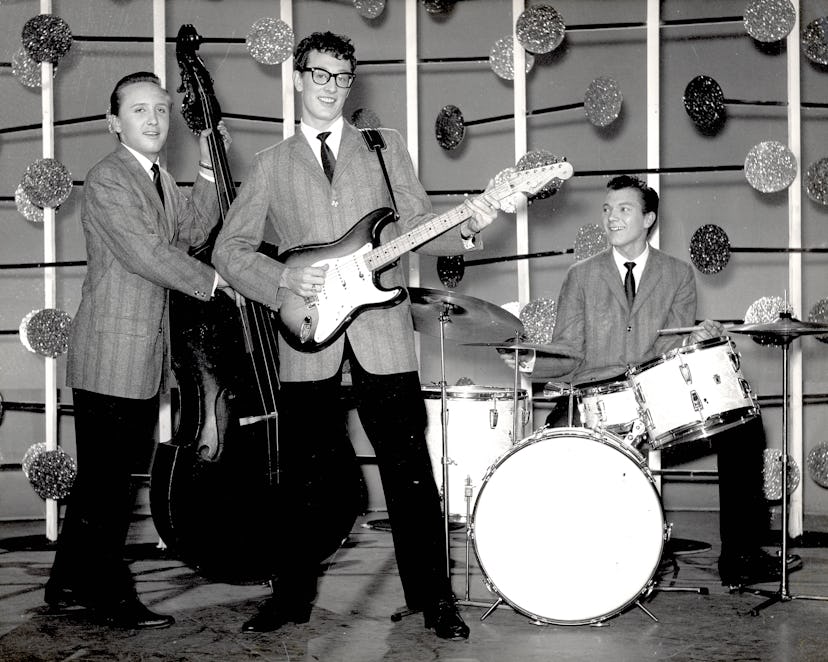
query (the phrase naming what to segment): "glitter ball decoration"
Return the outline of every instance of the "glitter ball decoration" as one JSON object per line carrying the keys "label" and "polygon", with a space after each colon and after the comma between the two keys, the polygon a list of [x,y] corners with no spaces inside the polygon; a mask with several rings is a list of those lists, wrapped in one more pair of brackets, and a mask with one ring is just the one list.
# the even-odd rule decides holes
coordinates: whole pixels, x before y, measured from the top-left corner
{"label": "glitter ball decoration", "polygon": [[796,18],[796,10],[790,0],[752,0],[745,9],[743,21],[748,34],[758,41],[768,43],[778,42],[786,37],[793,28]]}
{"label": "glitter ball decoration", "polygon": [[[26,87],[35,88],[41,86],[41,64],[29,56],[28,51],[22,47],[13,54],[11,65],[12,73],[18,81]],[[53,68],[53,77],[54,73],[55,68]]]}
{"label": "glitter ball decoration", "polygon": [[[510,34],[497,40],[492,48],[490,52],[490,66],[496,75],[506,80],[514,80],[514,58],[513,39]],[[535,58],[531,53],[526,52],[525,57],[525,72],[529,73],[534,66]]]}
{"label": "glitter ball decoration", "polygon": [[42,223],[44,220],[44,213],[41,208],[33,204],[23,188],[22,184],[18,184],[15,193],[15,202],[17,210],[29,221],[35,223]]}
{"label": "glitter ball decoration", "polygon": [[37,494],[44,499],[62,499],[68,496],[74,483],[77,473],[77,467],[73,458],[61,449],[41,452],[33,460],[29,469],[28,479]]}
{"label": "glitter ball decoration", "polygon": [[439,256],[437,260],[437,273],[441,283],[448,289],[454,289],[462,279],[465,271],[464,255],[456,255],[454,256]]}
{"label": "glitter ball decoration", "polygon": [[[782,474],[781,451],[778,449],[764,449],[764,465],[763,469],[764,485],[764,492],[766,499],[773,501],[782,499]],[[787,494],[790,495],[798,487],[800,480],[800,471],[798,465],[789,454],[787,460]]]}
{"label": "glitter ball decoration", "polygon": [[283,20],[267,17],[256,20],[246,38],[246,46],[253,59],[260,63],[271,65],[282,63],[292,55],[294,44],[294,34],[292,28]]}
{"label": "glitter ball decoration", "polygon": [[21,324],[20,333],[21,342],[32,352],[49,357],[54,358],[66,352],[68,348],[68,339],[71,321],[71,317],[63,311],[49,308],[33,312],[26,316]]}
{"label": "glitter ball decoration", "polygon": [[691,236],[690,249],[691,259],[693,263],[700,272],[706,274],[714,274],[720,272],[728,263],[731,255],[729,238],[724,230],[718,226],[711,224],[701,226]]}
{"label": "glitter ball decoration", "polygon": [[431,15],[444,15],[449,13],[452,11],[457,0],[423,0],[422,3],[427,13]]}
{"label": "glitter ball decoration", "polygon": [[520,312],[520,319],[524,327],[524,337],[527,342],[541,344],[547,344],[551,342],[557,314],[557,306],[555,300],[547,298],[540,298],[527,303]]}
{"label": "glitter ball decoration", "polygon": [[21,185],[28,199],[34,204],[42,208],[49,207],[57,208],[67,199],[72,188],[72,179],[71,175],[64,165],[52,158],[41,158],[31,163],[27,168],[21,180]]}
{"label": "glitter ball decoration", "polygon": [[793,182],[797,173],[797,165],[795,156],[785,145],[777,141],[765,141],[754,146],[747,155],[744,166],[746,179],[754,189],[764,193],[771,193],[781,191],[790,186]]}
{"label": "glitter ball decoration", "polygon": [[37,62],[49,62],[56,63],[70,50],[72,43],[72,33],[67,23],[59,17],[49,14],[40,14],[28,20],[24,25],[22,32],[22,43],[31,58]]}
{"label": "glitter ball decoration", "polygon": [[772,322],[778,318],[782,312],[791,312],[790,306],[786,306],[784,299],[778,296],[766,296],[758,299],[749,305],[744,318],[745,324],[767,324]]}
{"label": "glitter ball decoration", "polygon": [[692,79],[685,88],[683,103],[687,114],[699,130],[708,135],[716,134],[724,125],[726,120],[726,111],[723,92],[717,81],[708,76],[700,75]]}
{"label": "glitter ball decoration", "polygon": [[45,442],[39,442],[30,446],[25,453],[21,464],[22,470],[26,478],[28,479],[31,465],[35,457],[46,451],[47,447]]}
{"label": "glitter ball decoration", "polygon": [[[546,150],[540,150],[532,150],[521,157],[516,165],[518,171],[531,169],[535,167],[558,163],[566,162],[566,157],[558,156]],[[547,198],[552,196],[559,190],[563,183],[563,181],[557,178],[553,178],[536,193],[528,198],[530,202],[534,200]]]}
{"label": "glitter ball decoration", "polygon": [[523,11],[517,20],[515,29],[517,40],[527,51],[537,54],[547,53],[555,49],[562,43],[565,33],[565,26],[562,16],[553,7],[546,5],[535,5]]}
{"label": "glitter ball decoration", "polygon": [[828,158],[822,158],[808,166],[805,173],[805,180],[806,192],[809,198],[814,201],[828,206]]}
{"label": "glitter ball decoration", "polygon": [[599,224],[589,224],[580,227],[577,232],[574,250],[574,258],[577,262],[588,258],[604,250],[609,246],[608,239],[604,230]]}
{"label": "glitter ball decoration", "polygon": [[623,98],[618,85],[614,79],[607,77],[598,77],[590,83],[584,97],[584,108],[587,119],[594,125],[600,127],[606,127],[616,120],[620,114]]}
{"label": "glitter ball decoration", "polygon": [[375,129],[381,127],[381,122],[377,114],[369,109],[361,108],[354,111],[351,116],[351,123],[356,127],[360,129],[367,129],[365,128]]}
{"label": "glitter ball decoration", "polygon": [[463,140],[465,135],[465,127],[463,115],[459,108],[453,105],[447,105],[442,108],[437,117],[435,123],[435,133],[438,144],[445,150],[452,150],[457,148]]}
{"label": "glitter ball decoration", "polygon": [[380,16],[384,10],[386,4],[385,0],[354,0],[353,4],[355,9],[363,18],[374,19]]}
{"label": "glitter ball decoration", "polygon": [[[811,309],[809,313],[808,320],[810,322],[822,324],[828,324],[828,299],[824,298],[816,303]],[[815,336],[817,340],[824,343],[828,343],[828,334]]]}
{"label": "glitter ball decoration", "polygon": [[828,443],[823,442],[812,448],[808,455],[806,460],[809,473],[812,480],[821,486],[828,488]]}
{"label": "glitter ball decoration", "polygon": [[807,25],[801,36],[801,43],[802,49],[807,58],[818,64],[828,65],[828,17],[820,17]]}

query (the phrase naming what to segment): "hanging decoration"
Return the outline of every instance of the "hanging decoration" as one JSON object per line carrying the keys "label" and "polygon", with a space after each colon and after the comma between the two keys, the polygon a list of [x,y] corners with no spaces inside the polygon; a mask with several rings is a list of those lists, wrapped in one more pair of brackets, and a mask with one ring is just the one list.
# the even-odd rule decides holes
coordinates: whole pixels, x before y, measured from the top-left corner
{"label": "hanging decoration", "polygon": [[457,148],[463,140],[465,135],[465,127],[463,114],[457,106],[451,105],[446,105],[440,111],[435,122],[435,133],[438,144],[445,150],[452,150]]}
{"label": "hanging decoration", "polygon": [[381,121],[377,114],[372,110],[364,108],[359,108],[354,111],[351,116],[351,122],[356,128],[363,129],[367,128],[374,129],[381,127]]}
{"label": "hanging decoration", "polygon": [[42,209],[31,202],[26,194],[22,184],[18,184],[15,193],[15,202],[17,210],[29,221],[35,223],[40,223],[44,222],[44,213]]}
{"label": "hanging decoration", "polygon": [[768,43],[778,42],[786,37],[792,31],[796,18],[796,10],[790,0],[752,0],[747,6],[744,12],[743,22],[747,33],[759,42]]}
{"label": "hanging decoration", "polygon": [[21,322],[19,329],[20,342],[31,352],[47,357],[54,358],[66,352],[68,348],[68,339],[71,321],[71,317],[62,310],[47,308],[32,312],[25,316]]}
{"label": "hanging decoration", "polygon": [[39,442],[31,445],[27,450],[22,460],[21,465],[22,471],[25,477],[28,479],[31,465],[35,458],[40,454],[46,451],[47,447],[45,442]]}
{"label": "hanging decoration", "polygon": [[50,62],[54,64],[67,54],[72,44],[72,33],[67,23],[59,17],[49,14],[40,14],[26,21],[22,30],[22,44],[31,58],[37,62]]}
{"label": "hanging decoration", "polygon": [[805,180],[806,192],[809,198],[814,201],[828,206],[828,158],[822,158],[808,166],[805,173]]}
{"label": "hanging decoration", "polygon": [[354,0],[353,3],[355,9],[363,18],[374,19],[380,16],[384,10],[386,4],[385,0]]}
{"label": "hanging decoration", "polygon": [[294,32],[288,24],[279,19],[268,17],[256,20],[246,38],[246,46],[253,59],[262,64],[274,65],[284,62],[293,54],[294,42]]}
{"label": "hanging decoration", "polygon": [[580,261],[588,258],[604,250],[609,246],[608,239],[604,230],[599,224],[587,224],[579,228],[576,237],[574,248],[574,257],[575,261]]}
{"label": "hanging decoration", "polygon": [[[40,87],[42,82],[41,77],[41,67],[40,63],[32,59],[25,48],[21,47],[12,55],[11,67],[12,73],[19,82],[25,86],[31,88]],[[57,67],[53,67],[52,73],[53,77]]]}
{"label": "hanging decoration", "polygon": [[801,36],[801,43],[804,54],[812,61],[818,64],[824,65],[828,65],[828,17],[820,17],[807,25]]}
{"label": "hanging decoration", "polygon": [[726,122],[726,110],[723,92],[717,81],[707,75],[699,75],[692,79],[685,88],[683,103],[687,114],[699,130],[706,135],[713,135],[719,132]]}
{"label": "hanging decoration", "polygon": [[463,255],[444,256],[438,256],[437,263],[437,274],[443,286],[450,290],[455,289],[462,279],[465,271],[465,264]]}
{"label": "hanging decoration", "polygon": [[[506,80],[514,80],[514,41],[512,35],[508,35],[497,40],[492,48],[490,52],[490,66],[496,75]],[[526,52],[525,61],[525,72],[528,74],[534,66],[535,58],[531,53]]]}
{"label": "hanging decoration", "polygon": [[556,320],[557,310],[556,301],[548,298],[539,298],[529,302],[521,309],[519,319],[523,324],[525,341],[538,344],[549,344],[552,340],[552,336]]}
{"label": "hanging decoration", "polygon": [[795,156],[784,144],[778,141],[765,141],[754,146],[747,155],[744,166],[746,179],[754,189],[764,193],[772,193],[782,191],[793,183],[797,173],[797,165]]}
{"label": "hanging decoration", "polygon": [[28,479],[38,496],[44,499],[64,499],[69,495],[77,474],[77,467],[74,459],[62,449],[40,452],[33,459],[28,471]]}
{"label": "hanging decoration", "polygon": [[40,158],[29,164],[21,180],[21,185],[26,195],[31,202],[41,208],[49,207],[58,208],[68,197],[72,188],[72,178],[65,166],[55,159],[51,158]]}
{"label": "hanging decoration", "polygon": [[449,13],[452,11],[457,0],[422,0],[422,3],[427,13],[431,15],[444,15]]}
{"label": "hanging decoration", "polygon": [[565,33],[565,25],[562,17],[559,12],[549,5],[535,5],[524,10],[516,21],[515,33],[518,41],[526,51],[536,54],[544,54],[556,49],[563,41]]}
{"label": "hanging decoration", "polygon": [[[781,449],[765,449],[763,473],[764,481],[764,492],[766,500],[775,501],[782,499],[782,474]],[[799,468],[793,457],[788,454],[787,459],[787,494],[790,495],[798,487],[800,480],[800,473]]]}
{"label": "hanging decoration", "polygon": [[[808,320],[810,322],[822,324],[828,324],[828,298],[822,298],[810,309]],[[815,337],[819,342],[828,343],[828,335],[820,335]]]}
{"label": "hanging decoration", "polygon": [[[791,308],[782,297],[776,296],[762,297],[753,302],[747,309],[744,320],[745,324],[765,324],[770,323],[777,319],[782,312],[792,312]],[[784,340],[771,335],[765,336],[756,335],[751,336],[756,343],[765,346],[777,346],[784,344]]]}
{"label": "hanging decoration", "polygon": [[706,224],[697,229],[691,237],[690,248],[691,261],[702,274],[714,274],[723,270],[728,264],[731,253],[731,248],[728,236],[722,228],[713,224]]}
{"label": "hanging decoration", "polygon": [[807,465],[810,477],[820,486],[828,488],[828,443],[824,442],[812,448],[807,457]]}
{"label": "hanging decoration", "polygon": [[600,127],[606,127],[617,119],[621,110],[623,97],[616,81],[609,77],[602,76],[594,79],[589,85],[584,98],[584,108],[587,119],[594,125]]}

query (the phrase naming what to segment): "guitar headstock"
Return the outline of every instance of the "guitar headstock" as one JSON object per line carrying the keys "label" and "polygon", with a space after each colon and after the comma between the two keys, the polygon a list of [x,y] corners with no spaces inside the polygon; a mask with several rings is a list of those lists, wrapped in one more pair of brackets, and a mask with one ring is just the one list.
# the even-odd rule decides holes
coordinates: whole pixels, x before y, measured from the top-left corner
{"label": "guitar headstock", "polygon": [[197,51],[203,40],[192,24],[183,24],[178,33],[176,43],[176,54],[181,76],[181,84],[177,90],[185,95],[182,101],[182,115],[187,125],[194,134],[198,135],[207,128],[215,128],[222,117],[221,109],[214,92],[212,79]]}
{"label": "guitar headstock", "polygon": [[494,196],[500,200],[500,208],[504,211],[510,213],[514,212],[519,194],[523,194],[530,198],[538,194],[547,186],[555,191],[559,188],[562,182],[570,178],[575,173],[572,165],[566,161],[549,163],[523,169],[513,167],[502,170],[494,179],[495,185],[494,189],[486,193],[488,197]]}

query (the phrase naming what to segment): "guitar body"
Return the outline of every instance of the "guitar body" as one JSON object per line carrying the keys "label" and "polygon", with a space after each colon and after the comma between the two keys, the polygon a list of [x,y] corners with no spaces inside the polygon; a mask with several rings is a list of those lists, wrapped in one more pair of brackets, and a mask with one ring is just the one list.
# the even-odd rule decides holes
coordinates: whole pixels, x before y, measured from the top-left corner
{"label": "guitar body", "polygon": [[278,313],[279,326],[286,341],[295,349],[305,352],[318,351],[330,345],[340,336],[355,317],[367,309],[379,307],[391,307],[406,298],[405,290],[400,287],[385,289],[378,284],[381,271],[372,271],[365,262],[365,255],[379,246],[382,229],[395,218],[391,208],[379,208],[366,215],[343,236],[334,242],[296,247],[280,255],[278,259],[288,267],[318,266],[327,265],[325,284],[315,300],[307,300],[286,289],[283,290],[284,299]]}

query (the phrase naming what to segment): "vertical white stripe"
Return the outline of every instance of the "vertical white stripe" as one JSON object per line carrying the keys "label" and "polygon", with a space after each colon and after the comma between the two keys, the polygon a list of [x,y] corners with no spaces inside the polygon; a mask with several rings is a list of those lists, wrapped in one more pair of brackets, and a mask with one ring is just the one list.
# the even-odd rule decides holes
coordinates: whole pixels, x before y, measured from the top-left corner
{"label": "vertical white stripe", "polygon": [[[283,140],[294,135],[296,128],[295,124],[296,120],[295,114],[294,101],[293,72],[294,62],[293,55],[281,64],[281,87],[283,127]],[[280,0],[280,18],[288,25],[292,27],[293,16],[292,11],[292,0]],[[295,39],[300,37],[295,34]]]}
{"label": "vertical white stripe", "polygon": [[[405,10],[405,67],[406,89],[406,124],[407,146],[415,168],[415,172],[419,175],[419,131],[418,94],[419,73],[418,60],[418,39],[417,4],[416,0],[407,0]],[[420,284],[420,257],[411,251],[408,255],[408,282],[410,286],[417,288]]]}
{"label": "vertical white stripe", "polygon": [[[647,131],[647,148],[646,161],[648,170],[660,168],[660,0],[648,0],[647,7],[646,36],[647,105],[646,121]],[[660,194],[660,174],[650,174],[647,178],[648,185]],[[657,224],[650,238],[650,243],[657,248],[660,243],[660,224]]]}

